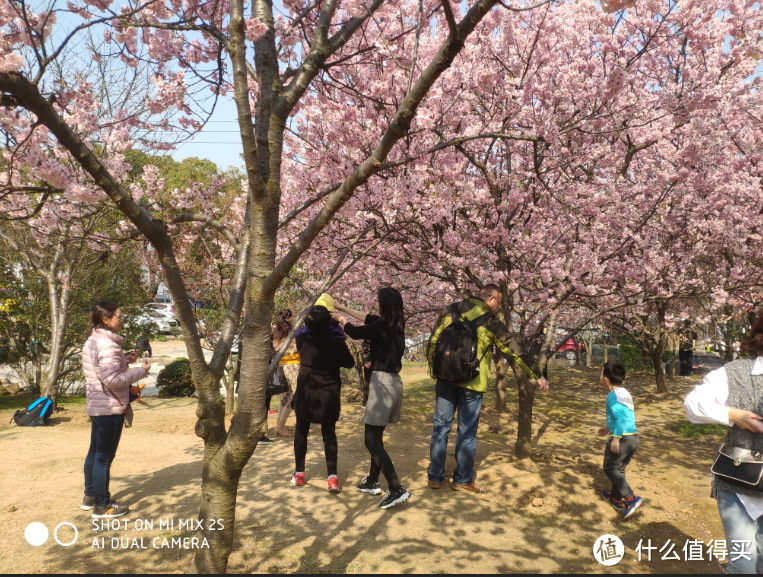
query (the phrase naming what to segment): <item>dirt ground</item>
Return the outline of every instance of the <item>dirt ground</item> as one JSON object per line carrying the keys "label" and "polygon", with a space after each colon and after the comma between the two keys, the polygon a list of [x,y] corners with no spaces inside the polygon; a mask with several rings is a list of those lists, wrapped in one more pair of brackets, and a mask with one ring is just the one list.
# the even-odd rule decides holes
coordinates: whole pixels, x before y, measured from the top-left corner
{"label": "dirt ground", "polygon": [[[638,375],[625,383],[635,399],[641,445],[628,471],[629,482],[646,502],[633,519],[625,522],[597,494],[609,485],[601,469],[605,441],[594,433],[604,422],[605,391],[597,385],[598,371],[559,367],[550,373],[551,392],[537,400],[534,434],[535,456],[531,462],[514,460],[515,413],[497,414],[492,393],[486,394],[478,438],[478,481],[485,493],[479,496],[452,491],[447,485],[435,492],[425,485],[435,385],[415,363],[404,367],[405,397],[402,422],[389,427],[385,441],[403,483],[412,493],[410,501],[387,512],[378,508],[379,498],[358,493],[354,487],[367,470],[369,459],[362,442],[362,411],[358,403],[344,403],[337,429],[340,449],[339,478],[345,489],[339,496],[327,493],[320,431],[311,434],[307,465],[308,486],[298,489],[288,482],[293,470],[292,441],[279,438],[273,445],[259,447],[243,472],[238,498],[234,545],[229,572],[389,573],[432,572],[719,573],[718,560],[684,561],[686,540],[708,541],[724,538],[714,501],[710,497],[710,465],[718,437],[684,438],[673,429],[686,421],[680,401],[699,378],[669,380],[670,394],[655,395],[652,375]],[[192,549],[153,547],[195,534],[178,523],[197,516],[200,498],[202,443],[193,433],[195,400],[150,398],[136,408],[134,428],[125,430],[112,471],[112,497],[131,506],[130,526],[95,531],[89,516],[78,508],[82,493],[82,466],[90,438],[82,404],[64,404],[50,426],[26,429],[8,425],[12,410],[0,411],[0,456],[3,466],[0,506],[0,569],[7,573],[53,572],[185,572],[191,568]],[[591,552],[596,539],[605,533],[619,536],[626,548],[624,559],[612,568],[599,565]],[[31,522],[43,522],[51,533],[46,543],[36,548],[25,542],[24,530]],[[55,542],[53,531],[62,522],[72,523],[78,530],[77,542],[65,548]],[[661,548],[669,539],[673,545],[639,562],[635,550],[641,538]],[[75,538],[73,528],[63,525],[56,535],[63,544]],[[454,468],[455,427],[449,443],[448,472]],[[137,530],[139,520],[154,520],[154,528]],[[159,526],[159,519],[175,519],[172,529]],[[516,392],[509,396],[510,407],[516,405]],[[661,560],[674,552],[680,560]]]}

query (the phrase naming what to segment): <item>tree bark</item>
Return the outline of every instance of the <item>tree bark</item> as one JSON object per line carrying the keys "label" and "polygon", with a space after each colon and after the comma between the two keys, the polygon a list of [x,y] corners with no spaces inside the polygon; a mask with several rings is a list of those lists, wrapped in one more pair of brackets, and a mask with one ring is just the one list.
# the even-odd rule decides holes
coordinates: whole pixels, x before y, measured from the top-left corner
{"label": "tree bark", "polygon": [[226,391],[226,416],[233,414],[235,409],[235,389],[233,376],[229,374],[227,375],[223,374],[222,378]]}
{"label": "tree bark", "polygon": [[650,352],[650,356],[654,365],[655,377],[658,392],[663,393],[669,392],[665,380],[665,375],[662,366],[662,359],[667,346],[667,332],[665,328],[665,322],[667,303],[658,302],[656,305],[659,325],[659,331],[657,340],[654,349]]}
{"label": "tree bark", "polygon": [[665,378],[665,374],[662,367],[662,359],[664,350],[659,347],[650,354],[654,366],[656,385],[659,393],[664,393],[668,392]]}
{"label": "tree bark", "polygon": [[733,339],[733,335],[732,331],[728,330],[724,330],[724,343],[725,345],[723,358],[724,364],[730,362],[734,360]]}
{"label": "tree bark", "polygon": [[533,407],[535,391],[535,386],[531,385],[528,378],[518,366],[514,371],[517,378],[518,396],[518,425],[517,440],[515,446],[515,456],[520,459],[530,458],[532,454],[532,425]]}
{"label": "tree bark", "polygon": [[507,408],[506,391],[506,385],[509,366],[507,362],[505,362],[506,356],[498,349],[494,357],[495,363],[496,383],[495,381],[496,393],[496,410],[501,413],[506,412]]}

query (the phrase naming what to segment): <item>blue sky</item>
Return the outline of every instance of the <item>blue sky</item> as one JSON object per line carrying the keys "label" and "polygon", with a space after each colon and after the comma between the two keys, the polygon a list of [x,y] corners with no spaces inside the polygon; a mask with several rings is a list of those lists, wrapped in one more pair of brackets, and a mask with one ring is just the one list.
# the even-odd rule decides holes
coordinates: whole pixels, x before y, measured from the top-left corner
{"label": "blue sky", "polygon": [[224,170],[229,166],[243,167],[243,161],[241,157],[243,150],[238,128],[236,108],[232,96],[220,100],[211,118],[202,132],[195,135],[186,143],[179,145],[171,155],[174,159],[179,161],[189,157],[207,158],[216,164],[219,168]]}

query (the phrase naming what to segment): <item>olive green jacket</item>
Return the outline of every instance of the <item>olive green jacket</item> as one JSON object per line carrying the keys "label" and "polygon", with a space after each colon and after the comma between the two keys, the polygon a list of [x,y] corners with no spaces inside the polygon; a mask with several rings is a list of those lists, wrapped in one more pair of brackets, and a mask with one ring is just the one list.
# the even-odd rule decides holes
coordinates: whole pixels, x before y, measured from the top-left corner
{"label": "olive green jacket", "polygon": [[[478,343],[477,350],[478,358],[482,359],[480,365],[480,374],[470,381],[458,385],[476,392],[486,392],[491,370],[492,348],[493,344],[505,354],[514,358],[516,362],[530,378],[537,379],[536,375],[522,358],[512,350],[512,345],[516,346],[516,342],[509,333],[507,328],[498,318],[493,317],[477,329]],[[471,321],[490,311],[488,304],[478,297],[472,297],[464,301],[445,307],[441,312],[431,334],[427,347],[427,356],[430,376],[433,376],[432,365],[436,343],[441,332],[452,323],[454,313],[460,315],[463,320]]]}

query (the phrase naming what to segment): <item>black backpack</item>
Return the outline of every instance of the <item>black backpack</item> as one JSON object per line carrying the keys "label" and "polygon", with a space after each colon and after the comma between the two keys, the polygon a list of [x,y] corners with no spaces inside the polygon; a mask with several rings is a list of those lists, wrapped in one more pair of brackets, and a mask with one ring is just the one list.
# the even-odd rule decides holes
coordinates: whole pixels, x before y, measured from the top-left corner
{"label": "black backpack", "polygon": [[462,319],[454,308],[452,313],[453,317],[451,324],[442,331],[437,340],[432,362],[433,376],[443,380],[455,384],[467,382],[479,376],[480,364],[489,348],[485,350],[482,358],[477,359],[478,338],[477,329],[493,317],[493,313],[486,313],[471,321],[466,321]]}
{"label": "black backpack", "polygon": [[35,401],[25,410],[17,410],[12,419],[18,426],[30,426],[45,425],[50,418],[53,410],[53,401],[47,397],[42,397]]}

